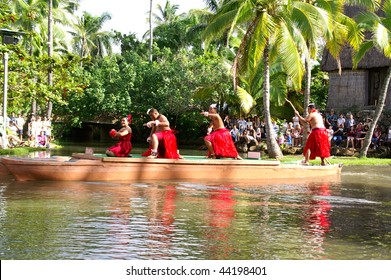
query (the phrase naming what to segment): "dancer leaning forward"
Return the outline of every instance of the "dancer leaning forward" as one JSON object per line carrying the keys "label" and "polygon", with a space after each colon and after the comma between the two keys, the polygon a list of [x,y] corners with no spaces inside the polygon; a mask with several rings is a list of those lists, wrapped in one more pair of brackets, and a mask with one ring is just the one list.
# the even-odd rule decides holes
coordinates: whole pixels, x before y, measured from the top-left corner
{"label": "dancer leaning forward", "polygon": [[208,135],[204,137],[205,144],[208,149],[208,158],[233,158],[239,160],[243,159],[239,155],[237,151],[231,136],[229,130],[225,128],[224,124],[220,116],[217,112],[217,108],[216,104],[211,104],[208,112],[201,112],[201,114],[205,116],[210,118],[211,122],[210,129],[209,127]]}
{"label": "dancer leaning forward", "polygon": [[317,157],[321,157],[321,165],[325,165],[325,162],[329,163],[327,159],[330,155],[330,144],[328,132],[324,125],[322,116],[316,109],[314,104],[310,104],[307,109],[308,111],[308,116],[304,119],[295,108],[291,104],[295,111],[295,115],[299,117],[300,121],[309,123],[311,128],[311,132],[307,140],[303,153],[305,158],[302,162],[303,165],[309,165],[309,160],[313,160]]}

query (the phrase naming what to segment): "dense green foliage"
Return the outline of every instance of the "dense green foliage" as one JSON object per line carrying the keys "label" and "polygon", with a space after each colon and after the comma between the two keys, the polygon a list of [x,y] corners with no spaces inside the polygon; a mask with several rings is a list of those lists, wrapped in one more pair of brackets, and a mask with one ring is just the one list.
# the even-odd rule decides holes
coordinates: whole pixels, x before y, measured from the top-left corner
{"label": "dense green foliage", "polygon": [[[253,70],[250,76],[243,74],[240,78],[240,86],[252,94],[256,104],[248,111],[244,109],[244,103],[239,91],[235,91],[233,86],[232,67],[238,45],[243,36],[243,32],[237,32],[237,40],[231,38],[228,45],[224,46],[227,36],[222,36],[222,40],[208,40],[208,50],[201,49],[203,39],[201,35],[213,13],[223,1],[214,2],[213,9],[194,12],[176,16],[176,6],[168,5],[159,8],[161,15],[155,15],[156,28],[154,28],[153,61],[149,61],[149,41],[139,41],[134,34],[128,34],[101,32],[102,24],[111,18],[106,14],[96,17],[85,13],[73,23],[69,21],[69,14],[77,8],[77,1],[54,1],[53,15],[56,26],[67,25],[71,30],[67,37],[59,31],[54,30],[54,54],[49,56],[46,49],[47,1],[23,1],[30,5],[20,5],[21,1],[12,1],[1,4],[0,28],[25,31],[18,45],[0,45],[0,53],[9,52],[8,112],[20,112],[27,116],[31,115],[33,103],[38,105],[37,114],[45,115],[49,101],[53,103],[53,121],[64,123],[66,127],[80,127],[83,121],[112,122],[127,114],[132,114],[134,119],[133,127],[136,137],[144,137],[148,131],[141,126],[147,119],[146,111],[153,106],[169,117],[172,127],[177,130],[179,139],[196,140],[204,135],[208,120],[198,113],[206,109],[210,103],[216,103],[225,110],[222,114],[241,115],[263,115],[262,96],[263,81],[261,73],[262,67]],[[293,111],[281,100],[288,94],[291,99],[301,103],[301,94],[285,85],[287,76],[277,64],[272,67],[271,112],[273,118],[289,118]],[[324,107],[327,90],[323,73],[316,69],[319,74],[313,76],[313,100]],[[111,42],[116,42],[120,47],[120,53],[111,54]],[[49,71],[53,71],[53,86],[49,85],[47,77]]]}

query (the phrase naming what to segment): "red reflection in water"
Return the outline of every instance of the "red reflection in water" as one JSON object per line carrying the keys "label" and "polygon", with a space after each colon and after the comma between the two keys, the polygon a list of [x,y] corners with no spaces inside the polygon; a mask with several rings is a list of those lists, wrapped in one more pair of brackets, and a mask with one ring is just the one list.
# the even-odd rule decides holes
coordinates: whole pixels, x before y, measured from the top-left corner
{"label": "red reflection in water", "polygon": [[314,196],[309,202],[309,207],[305,214],[305,227],[311,235],[308,241],[318,254],[324,252],[323,244],[326,237],[326,233],[330,231],[331,224],[330,217],[331,205],[326,199],[322,199],[322,195],[324,197],[330,196],[330,183],[325,183],[319,186],[319,185],[310,186],[310,194]]}
{"label": "red reflection in water", "polygon": [[210,221],[209,225],[214,227],[221,228],[227,228],[230,226],[235,213],[234,206],[236,202],[233,198],[233,186],[225,186],[225,189],[213,190],[213,192],[210,196],[211,209],[210,216]]}
{"label": "red reflection in water", "polygon": [[236,205],[236,201],[234,198],[234,191],[232,185],[224,185],[224,188],[209,191],[213,193],[211,193],[208,201],[210,210],[208,215],[210,229],[206,233],[206,237],[208,240],[208,253],[216,259],[230,259],[235,249],[235,244],[230,240],[232,237],[230,230],[235,214],[234,206]]}
{"label": "red reflection in water", "polygon": [[165,190],[166,189],[164,198],[164,202],[162,212],[162,225],[166,227],[166,231],[167,233],[171,233],[172,232],[174,228],[173,224],[175,220],[174,215],[176,207],[175,201],[177,194],[177,192],[176,187],[172,186],[166,186]]}

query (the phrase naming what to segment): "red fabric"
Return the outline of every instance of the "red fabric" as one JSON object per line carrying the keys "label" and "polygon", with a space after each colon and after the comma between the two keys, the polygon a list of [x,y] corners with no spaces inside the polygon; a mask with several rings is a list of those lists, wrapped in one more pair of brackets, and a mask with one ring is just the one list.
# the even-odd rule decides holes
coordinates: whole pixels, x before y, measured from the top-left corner
{"label": "red fabric", "polygon": [[115,145],[107,149],[114,153],[116,157],[126,157],[130,154],[132,149],[131,138],[132,134],[129,133],[128,135],[122,136],[119,137],[119,142]]}
{"label": "red fabric", "polygon": [[313,194],[319,197],[316,199],[311,199],[309,203],[309,208],[305,219],[309,224],[309,228],[313,234],[317,237],[324,237],[325,233],[329,232],[331,224],[330,217],[330,212],[332,208],[327,199],[321,199],[324,197],[330,196],[329,184],[327,183],[320,186]]}
{"label": "red fabric", "polygon": [[116,135],[116,132],[113,128],[112,130],[110,130],[109,134],[112,138],[113,137]]}
{"label": "red fabric", "polygon": [[[163,138],[159,143],[158,150],[158,158],[177,159],[181,158],[180,157],[178,153],[177,144],[177,143],[174,130],[168,130],[159,132],[158,133],[162,134]],[[149,156],[151,153],[151,146],[150,146],[147,151],[142,154],[142,156]]]}
{"label": "red fabric", "polygon": [[214,227],[221,228],[227,228],[230,226],[235,215],[234,207],[237,201],[234,198],[234,191],[232,186],[228,189],[224,189],[216,190],[210,197],[210,201],[212,205],[210,217],[211,218],[210,225]]}
{"label": "red fabric", "polygon": [[224,128],[222,128],[212,132],[211,134],[206,136],[205,138],[206,140],[211,142],[216,157],[227,157],[236,158],[238,157],[238,153],[235,146],[230,133],[228,129]]}
{"label": "red fabric", "polygon": [[307,140],[303,153],[306,155],[307,151],[310,150],[310,159],[313,160],[317,157],[324,158],[330,157],[330,144],[327,130],[324,128],[317,128],[312,130]]}
{"label": "red fabric", "polygon": [[151,155],[151,153],[152,147],[150,146],[149,145],[148,149],[140,156],[147,157],[150,155]]}

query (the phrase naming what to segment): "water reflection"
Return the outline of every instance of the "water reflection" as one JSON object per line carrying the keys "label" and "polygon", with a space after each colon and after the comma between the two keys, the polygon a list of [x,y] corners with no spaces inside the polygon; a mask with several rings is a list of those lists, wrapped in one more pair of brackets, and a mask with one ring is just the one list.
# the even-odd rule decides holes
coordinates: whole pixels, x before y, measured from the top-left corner
{"label": "water reflection", "polygon": [[223,185],[222,187],[208,190],[207,208],[208,212],[205,214],[208,221],[208,230],[205,231],[205,236],[209,245],[208,254],[215,259],[229,259],[236,247],[230,242],[231,234],[230,234],[235,214],[235,208],[236,201],[234,197],[234,185]]}
{"label": "water reflection", "polygon": [[35,151],[32,152],[27,155],[28,158],[39,158],[41,159],[46,158],[50,158],[51,156],[51,152],[48,148],[47,150]]}
{"label": "water reflection", "polygon": [[42,182],[15,182],[11,179],[3,181],[0,190],[0,259],[391,259],[391,245],[390,188],[383,186],[327,183],[295,184],[288,183],[244,187],[234,184],[154,183],[132,183]]}
{"label": "water reflection", "polygon": [[311,196],[308,202],[308,207],[305,212],[304,221],[305,221],[304,228],[308,234],[308,244],[311,249],[313,253],[309,256],[311,259],[316,258],[316,259],[321,258],[324,254],[324,243],[326,239],[326,235],[330,230],[331,223],[330,216],[330,212],[332,208],[331,204],[324,198],[330,195],[330,183],[324,183],[319,185],[310,184],[309,189],[309,193]]}
{"label": "water reflection", "polygon": [[[155,188],[148,188],[147,191],[150,207],[148,217],[148,225],[149,223],[147,239],[147,246],[152,253],[149,254],[149,258],[156,259],[169,259],[173,258],[172,253],[173,240],[175,231],[175,200],[177,193],[176,187],[171,185]],[[144,256],[147,257],[148,253]]]}

